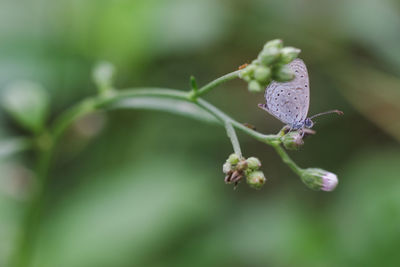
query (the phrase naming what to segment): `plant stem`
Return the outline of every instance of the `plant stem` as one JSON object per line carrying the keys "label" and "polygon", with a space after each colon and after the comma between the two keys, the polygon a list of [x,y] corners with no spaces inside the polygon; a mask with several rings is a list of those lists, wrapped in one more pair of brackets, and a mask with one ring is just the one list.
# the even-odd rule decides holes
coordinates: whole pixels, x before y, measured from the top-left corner
{"label": "plant stem", "polygon": [[288,165],[297,175],[301,176],[302,172],[302,168],[299,167],[290,157],[280,144],[275,144],[273,145],[272,145],[278,154],[282,159],[282,161]]}
{"label": "plant stem", "polygon": [[241,159],[242,157],[242,155],[240,145],[235,131],[231,123],[227,121],[225,122],[225,126],[227,133],[227,134],[231,141],[235,154],[237,154]]}
{"label": "plant stem", "polygon": [[197,97],[204,95],[214,88],[220,85],[221,84],[239,77],[241,70],[237,70],[237,71],[232,72],[218,78],[212,81],[199,89],[198,90],[195,94],[196,98]]}
{"label": "plant stem", "polygon": [[281,142],[279,141],[280,137],[277,135],[265,135],[251,129],[236,121],[220,110],[208,102],[200,98],[192,102],[197,104],[205,110],[216,117],[218,119],[225,124],[227,122],[231,123],[233,127],[237,128],[238,129],[259,141],[271,145],[277,142]]}
{"label": "plant stem", "polygon": [[16,244],[16,252],[12,260],[12,266],[21,267],[29,266],[31,261],[35,239],[37,234],[38,226],[43,206],[43,201],[48,183],[48,173],[53,150],[52,145],[39,151],[36,173],[37,177],[37,186],[32,197],[32,199],[27,208],[26,216],[23,222],[22,229]]}
{"label": "plant stem", "polygon": [[193,103],[215,117],[226,129],[233,146],[235,153],[241,156],[240,146],[234,128],[238,129],[257,140],[267,144],[273,146],[282,159],[295,173],[300,174],[301,170],[290,158],[280,145],[280,135],[265,135],[251,129],[236,121],[210,103],[198,97],[207,93],[214,88],[227,81],[237,78],[240,72],[239,70],[223,76],[209,83],[198,90],[193,89],[190,93],[177,90],[162,88],[141,88],[116,91],[112,90],[96,96],[88,98],[73,106],[60,115],[49,129],[48,133],[50,145],[41,148],[36,171],[39,185],[33,198],[31,203],[27,208],[27,214],[24,221],[22,234],[17,243],[16,253],[14,259],[13,266],[20,267],[24,267],[29,266],[31,258],[33,246],[39,225],[43,202],[48,185],[48,173],[52,155],[57,142],[68,127],[75,121],[83,116],[98,110],[104,110],[109,108],[118,101],[138,97],[159,97],[175,99]]}

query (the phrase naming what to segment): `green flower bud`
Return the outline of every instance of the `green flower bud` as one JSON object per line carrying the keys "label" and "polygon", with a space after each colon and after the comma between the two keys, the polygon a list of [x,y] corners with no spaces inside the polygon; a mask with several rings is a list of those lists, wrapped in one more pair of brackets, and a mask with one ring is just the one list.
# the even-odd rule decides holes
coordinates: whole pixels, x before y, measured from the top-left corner
{"label": "green flower bud", "polygon": [[314,190],[333,191],[336,187],[338,183],[338,180],[336,175],[330,172],[326,171],[322,169],[314,168],[309,168],[304,170],[301,176],[301,180],[310,188]]}
{"label": "green flower bud", "polygon": [[246,180],[249,185],[250,186],[256,189],[259,189],[265,184],[266,180],[265,176],[264,176],[263,172],[259,171],[256,171],[252,172],[246,176]]}
{"label": "green flower bud", "polygon": [[225,162],[223,165],[223,173],[227,174],[232,171],[232,166],[229,162]]}
{"label": "green flower bud", "polygon": [[248,77],[252,77],[255,69],[257,67],[253,64],[251,64],[249,65],[240,72],[240,76],[241,78]]}
{"label": "green flower bud", "polygon": [[254,76],[257,81],[262,84],[264,84],[268,83],[269,80],[271,75],[271,70],[269,67],[263,66],[257,66],[254,72]]}
{"label": "green flower bud", "polygon": [[302,136],[298,131],[294,131],[286,134],[281,138],[281,142],[282,141],[285,148],[289,150],[298,150],[300,146],[302,146],[304,143]]}
{"label": "green flower bud", "polygon": [[238,163],[240,158],[237,154],[233,153],[228,157],[227,162],[233,165],[237,164]]}
{"label": "green flower bud", "polygon": [[250,157],[246,160],[248,168],[252,170],[257,170],[261,167],[261,163],[260,160],[254,157]]}
{"label": "green flower bud", "polygon": [[267,47],[262,50],[258,57],[261,63],[266,66],[271,64],[275,62],[279,59],[280,53],[280,49],[279,49],[275,47]]}
{"label": "green flower bud", "polygon": [[280,62],[283,64],[287,64],[294,60],[298,56],[301,51],[302,50],[292,47],[285,47],[281,49],[281,55]]}
{"label": "green flower bud", "polygon": [[251,80],[248,85],[248,90],[251,92],[255,93],[262,92],[264,88],[263,87],[260,83],[255,80]]}
{"label": "green flower bud", "polygon": [[102,93],[103,93],[111,89],[112,89],[113,80],[115,73],[115,69],[114,65],[108,62],[99,62],[95,67],[92,74],[93,80],[97,86],[101,94]]}
{"label": "green flower bud", "polygon": [[279,82],[284,82],[291,81],[295,76],[294,74],[288,66],[284,65],[285,66],[279,66],[275,71],[274,75],[274,79]]}
{"label": "green flower bud", "polygon": [[276,39],[269,41],[264,45],[264,49],[272,47],[278,48],[279,49],[283,47],[283,41],[279,39]]}

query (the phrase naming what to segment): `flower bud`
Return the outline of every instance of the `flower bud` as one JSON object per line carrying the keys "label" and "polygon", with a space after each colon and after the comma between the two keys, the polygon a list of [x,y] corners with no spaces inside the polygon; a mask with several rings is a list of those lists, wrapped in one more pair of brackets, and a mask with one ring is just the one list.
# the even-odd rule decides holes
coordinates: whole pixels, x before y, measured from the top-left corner
{"label": "flower bud", "polygon": [[266,179],[262,171],[255,171],[250,173],[246,176],[246,180],[249,185],[250,186],[256,189],[260,189],[264,184],[266,181]]}
{"label": "flower bud", "polygon": [[254,73],[256,66],[254,64],[250,64],[240,72],[240,78],[241,78],[247,82],[249,82],[253,79]]}
{"label": "flower bud", "polygon": [[269,79],[271,75],[271,69],[265,66],[257,66],[254,72],[254,76],[257,81],[262,84],[264,84],[268,83]]}
{"label": "flower bud", "polygon": [[243,177],[243,173],[236,170],[232,173],[228,173],[225,178],[225,183],[229,184],[233,183],[237,184],[241,179]]}
{"label": "flower bud", "polygon": [[304,170],[301,176],[302,181],[310,188],[314,190],[333,191],[336,187],[338,183],[338,180],[336,175],[330,172],[321,169],[315,168],[309,168]]}
{"label": "flower bud", "polygon": [[298,131],[294,131],[286,134],[281,138],[281,140],[285,148],[289,150],[298,150],[300,146],[302,146],[304,143],[302,136]]}
{"label": "flower bud", "polygon": [[238,163],[240,158],[237,154],[233,153],[228,157],[227,162],[233,165],[237,164]]}
{"label": "flower bud", "polygon": [[295,76],[291,70],[288,66],[284,65],[285,66],[279,66],[276,70],[275,72],[274,79],[279,82],[284,82],[291,81]]}
{"label": "flower bud", "polygon": [[115,74],[115,68],[113,64],[103,61],[105,62],[99,62],[94,68],[92,73],[92,77],[100,92],[100,93],[104,93],[112,88],[113,79]]}
{"label": "flower bud", "polygon": [[262,50],[258,57],[261,63],[266,66],[271,64],[276,61],[279,57],[280,55],[280,51],[278,48],[274,47],[267,47]]}
{"label": "flower bud", "polygon": [[272,47],[278,48],[282,48],[283,46],[283,41],[279,39],[276,39],[269,41],[264,45],[264,49]]}
{"label": "flower bud", "polygon": [[223,173],[227,174],[232,171],[232,166],[229,162],[225,162],[223,165]]}
{"label": "flower bud", "polygon": [[239,172],[245,171],[248,167],[247,162],[244,160],[241,161],[240,160],[236,166],[236,170],[241,171]]}
{"label": "flower bud", "polygon": [[281,49],[281,60],[280,58],[281,63],[286,64],[287,64],[294,60],[298,55],[301,51],[302,50],[292,47],[285,47]]}
{"label": "flower bud", "polygon": [[260,160],[254,157],[250,157],[246,160],[248,168],[252,170],[257,170],[261,167],[261,163]]}
{"label": "flower bud", "polygon": [[264,88],[263,87],[260,83],[255,80],[251,80],[248,85],[248,90],[251,92],[255,93],[262,92]]}

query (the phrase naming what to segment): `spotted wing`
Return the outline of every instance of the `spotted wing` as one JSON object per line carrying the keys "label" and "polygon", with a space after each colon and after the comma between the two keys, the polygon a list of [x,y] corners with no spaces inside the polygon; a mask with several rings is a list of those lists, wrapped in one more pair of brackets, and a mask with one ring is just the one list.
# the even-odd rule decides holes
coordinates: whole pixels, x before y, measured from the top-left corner
{"label": "spotted wing", "polygon": [[274,116],[286,124],[293,125],[304,121],[307,116],[309,105],[309,82],[307,69],[304,63],[301,59],[296,59],[288,64],[295,75],[295,77],[292,81],[281,83],[273,81],[266,89],[265,95],[266,101],[265,108]]}

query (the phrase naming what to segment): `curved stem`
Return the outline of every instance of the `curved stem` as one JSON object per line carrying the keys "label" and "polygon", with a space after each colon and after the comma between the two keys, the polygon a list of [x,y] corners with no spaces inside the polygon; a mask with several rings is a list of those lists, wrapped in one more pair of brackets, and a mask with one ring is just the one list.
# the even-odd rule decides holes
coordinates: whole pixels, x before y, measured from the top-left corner
{"label": "curved stem", "polygon": [[302,168],[299,167],[290,157],[280,144],[275,144],[273,145],[272,145],[280,157],[282,158],[283,162],[287,164],[297,175],[301,176],[302,172]]}
{"label": "curved stem", "polygon": [[214,115],[216,118],[225,123],[226,121],[231,123],[233,127],[237,128],[238,129],[259,141],[271,145],[275,143],[280,143],[280,139],[279,135],[265,135],[253,130],[238,122],[233,119],[214,106],[208,102],[202,99],[198,99],[193,102],[196,103],[205,110]]}
{"label": "curved stem", "polygon": [[221,84],[239,77],[241,70],[237,70],[237,71],[232,72],[218,78],[214,80],[197,90],[197,91],[195,94],[196,98],[197,97],[201,96],[207,93],[214,88],[220,85]]}
{"label": "curved stem", "polygon": [[241,158],[242,158],[242,154],[239,142],[235,131],[232,125],[229,121],[227,121],[225,122],[225,126],[227,133],[227,134],[231,141],[235,154],[236,154]]}
{"label": "curved stem", "polygon": [[45,193],[48,185],[48,172],[52,155],[55,147],[58,140],[69,126],[75,121],[83,116],[95,111],[107,109],[113,105],[116,101],[138,97],[162,97],[181,100],[193,103],[218,119],[222,125],[226,127],[227,133],[232,143],[235,153],[241,155],[239,143],[234,128],[238,129],[259,141],[273,146],[286,164],[294,171],[299,174],[301,170],[290,158],[280,146],[280,135],[265,135],[251,129],[236,121],[210,103],[202,99],[196,97],[203,95],[222,83],[238,77],[240,71],[235,71],[219,78],[204,86],[197,91],[193,98],[193,91],[188,93],[176,90],[161,88],[144,88],[130,89],[119,91],[113,91],[86,99],[65,111],[56,119],[47,134],[49,137],[49,145],[41,148],[38,164],[37,175],[40,185],[32,200],[31,204],[28,208],[27,215],[24,222],[24,229],[18,243],[14,261],[16,267],[29,266],[30,258],[35,237],[37,231]]}

